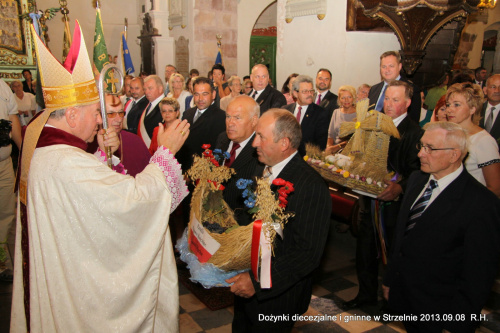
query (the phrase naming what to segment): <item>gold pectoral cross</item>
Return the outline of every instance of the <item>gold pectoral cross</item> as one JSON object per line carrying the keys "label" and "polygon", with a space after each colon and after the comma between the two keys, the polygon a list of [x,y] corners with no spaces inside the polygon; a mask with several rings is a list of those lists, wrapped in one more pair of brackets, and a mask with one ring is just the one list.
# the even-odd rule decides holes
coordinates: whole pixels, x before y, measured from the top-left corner
{"label": "gold pectoral cross", "polygon": [[114,77],[114,71],[110,71],[108,75],[109,75],[110,79],[107,79],[106,82],[107,84],[111,84],[111,87],[112,93],[116,93],[116,88],[115,84],[118,83],[119,80],[118,79]]}

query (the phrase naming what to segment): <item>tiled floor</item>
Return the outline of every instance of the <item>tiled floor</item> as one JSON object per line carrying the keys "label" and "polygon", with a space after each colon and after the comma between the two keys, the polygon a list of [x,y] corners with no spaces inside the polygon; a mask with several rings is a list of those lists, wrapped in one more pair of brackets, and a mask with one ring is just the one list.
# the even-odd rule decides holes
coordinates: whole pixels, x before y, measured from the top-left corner
{"label": "tiled floor", "polygon": [[[406,332],[400,322],[383,323],[373,319],[367,320],[367,316],[380,315],[380,305],[345,312],[339,307],[343,301],[352,299],[357,294],[357,283],[354,260],[355,246],[355,240],[349,233],[341,234],[336,233],[332,227],[320,269],[317,275],[311,303],[306,315],[329,315],[331,320],[327,320],[316,322],[297,322],[293,330],[294,333],[305,332],[371,332],[375,333]],[[220,333],[231,332],[231,323],[233,315],[232,307],[212,312],[179,282],[180,308],[180,333],[215,332]],[[483,313],[487,314],[487,321],[484,321],[476,332],[500,332],[500,282],[494,289]],[[0,333],[9,332],[10,304],[12,289],[12,284],[0,284]]]}
{"label": "tiled floor", "polygon": [[[317,322],[304,321],[295,323],[293,333],[305,332],[364,332],[383,333],[406,332],[401,322],[383,323],[372,318],[380,314],[381,300],[377,306],[372,306],[347,312],[339,307],[344,301],[354,298],[357,293],[357,279],[355,271],[355,238],[349,233],[341,234],[334,232],[335,228],[331,228],[328,242],[319,272],[316,278],[317,282],[313,290],[313,295],[309,309],[305,315],[329,315],[331,320],[325,320]],[[217,332],[231,332],[232,307],[216,311],[210,311],[187,290],[184,286],[180,284],[180,333]],[[487,319],[476,332],[500,332],[500,295],[492,291],[492,295],[483,313],[487,314]],[[370,321],[366,316],[371,316]],[[497,312],[490,310],[494,308]]]}

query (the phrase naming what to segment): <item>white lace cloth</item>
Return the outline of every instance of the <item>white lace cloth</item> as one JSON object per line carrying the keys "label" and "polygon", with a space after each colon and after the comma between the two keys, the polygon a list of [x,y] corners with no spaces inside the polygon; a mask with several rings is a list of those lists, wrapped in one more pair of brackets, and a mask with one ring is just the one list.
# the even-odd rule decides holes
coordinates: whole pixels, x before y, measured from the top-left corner
{"label": "white lace cloth", "polygon": [[[181,167],[171,152],[167,148],[160,146],[150,160],[150,163],[154,163],[158,166],[165,176],[172,198],[171,211],[175,210],[189,192],[182,175]],[[113,166],[113,170],[123,174],[127,174],[127,172],[119,158],[113,155],[112,160]],[[107,162],[107,155],[99,148],[94,155],[105,165]]]}
{"label": "white lace cloth", "polygon": [[171,211],[175,210],[182,200],[187,196],[189,192],[186,184],[183,177],[182,172],[181,165],[177,161],[172,153],[167,148],[160,146],[152,157],[151,156],[150,163],[156,164],[164,174],[169,188],[172,195]]}

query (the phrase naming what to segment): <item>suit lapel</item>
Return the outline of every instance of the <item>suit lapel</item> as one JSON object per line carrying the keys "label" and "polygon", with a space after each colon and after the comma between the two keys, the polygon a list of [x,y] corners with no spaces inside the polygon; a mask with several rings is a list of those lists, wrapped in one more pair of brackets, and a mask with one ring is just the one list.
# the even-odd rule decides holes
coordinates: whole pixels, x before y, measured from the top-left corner
{"label": "suit lapel", "polygon": [[485,115],[488,103],[489,102],[485,102],[481,111],[481,118],[479,124],[480,127],[483,128],[484,128],[485,124]]}
{"label": "suit lapel", "polygon": [[411,208],[413,204],[417,199],[419,195],[423,189],[429,178],[429,174],[424,173],[422,172],[420,177],[415,181],[416,185],[411,188],[406,194],[405,192],[406,201],[405,199],[405,204],[401,206],[400,211],[401,212],[407,212],[407,216],[404,216],[405,221],[407,221]]}
{"label": "suit lapel", "polygon": [[260,106],[266,99],[270,92],[270,88],[271,89],[269,85],[267,85],[265,89],[263,91],[259,96],[256,101]]}
{"label": "suit lapel", "polygon": [[423,219],[428,221],[431,216],[434,221],[439,220],[440,217],[450,214],[450,211],[454,210],[455,205],[458,200],[464,193],[463,188],[465,184],[467,176],[467,172],[464,168],[460,175],[442,191],[439,195],[427,208],[422,215]]}
{"label": "suit lapel", "polygon": [[373,110],[374,109],[380,95],[382,89],[384,85],[384,81],[382,81],[371,88],[369,92],[369,96],[370,104],[376,104],[374,105],[373,106]]}
{"label": "suit lapel", "polygon": [[[234,161],[232,165],[232,167],[236,169],[246,164],[252,159],[252,155],[254,148],[252,147],[252,143],[255,136],[254,134],[247,143],[246,145],[238,155]],[[226,152],[227,150],[229,148],[226,148]],[[229,142],[228,145],[229,147]]]}
{"label": "suit lapel", "polygon": [[155,113],[156,115],[157,109],[157,108],[159,104],[158,104],[147,113],[149,114],[146,114],[146,119],[147,119],[151,118]]}
{"label": "suit lapel", "polygon": [[[191,131],[203,125],[204,122],[208,121],[213,109],[213,104],[212,104],[204,111],[196,121],[195,123],[191,125]],[[195,115],[197,111],[195,109]],[[194,120],[194,115],[193,118]]]}
{"label": "suit lapel", "polygon": [[287,181],[291,181],[292,175],[293,177],[294,170],[298,162],[300,162],[300,156],[298,152],[297,152],[295,156],[289,161],[278,175],[276,175],[276,178],[281,178]]}
{"label": "suit lapel", "polygon": [[[464,192],[464,187],[467,180],[467,171],[464,169],[461,174],[440,193],[422,214],[414,228],[426,228],[423,230],[432,230],[435,224],[442,220],[447,216],[452,216],[453,212],[456,208],[455,207],[456,201],[457,203]],[[423,189],[425,183],[418,187],[420,190],[417,194]],[[416,200],[416,196],[412,202],[411,200],[410,206]],[[411,237],[411,232],[409,234]]]}
{"label": "suit lapel", "polygon": [[329,90],[326,95],[325,93],[325,95],[324,98],[322,100],[319,105],[320,106],[324,108],[326,108],[328,105],[330,101],[329,96],[331,94]]}
{"label": "suit lapel", "polygon": [[229,138],[227,137],[227,133],[223,138],[220,143],[221,143],[221,144],[220,148],[223,152],[228,150],[230,142]]}
{"label": "suit lapel", "polygon": [[302,128],[307,128],[310,122],[312,122],[313,119],[315,115],[313,109],[314,107],[312,102],[311,104],[309,104],[307,108],[306,113],[303,118],[301,125]]}

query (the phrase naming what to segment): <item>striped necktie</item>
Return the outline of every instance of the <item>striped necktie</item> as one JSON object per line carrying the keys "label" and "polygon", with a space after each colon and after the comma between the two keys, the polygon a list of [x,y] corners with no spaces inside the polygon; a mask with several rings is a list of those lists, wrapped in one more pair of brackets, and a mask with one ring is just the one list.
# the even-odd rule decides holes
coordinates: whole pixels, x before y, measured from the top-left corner
{"label": "striped necktie", "polygon": [[427,206],[432,195],[433,190],[439,185],[436,180],[432,179],[429,183],[422,196],[416,201],[414,205],[410,211],[410,216],[407,224],[405,233],[409,232],[416,224],[415,220],[421,216],[425,210]]}

